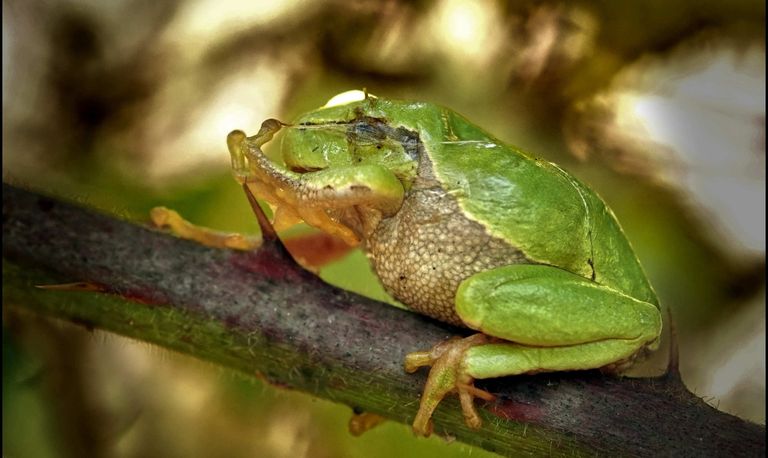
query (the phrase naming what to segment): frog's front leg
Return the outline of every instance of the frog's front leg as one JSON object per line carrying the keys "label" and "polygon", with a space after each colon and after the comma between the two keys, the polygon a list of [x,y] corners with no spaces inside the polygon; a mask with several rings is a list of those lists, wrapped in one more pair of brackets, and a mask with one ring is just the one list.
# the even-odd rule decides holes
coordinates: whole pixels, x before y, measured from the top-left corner
{"label": "frog's front leg", "polygon": [[432,366],[413,427],[417,434],[428,435],[431,430],[430,418],[433,410],[444,396],[451,391],[458,391],[465,417],[469,426],[478,427],[480,423],[470,398],[478,395],[470,388],[473,380],[529,373],[600,368],[627,361],[645,347],[657,345],[661,327],[660,313],[655,305],[637,300],[620,292],[556,267],[540,265],[509,265],[477,274],[460,283],[456,299],[457,313],[467,326],[497,339],[493,340],[480,335],[440,344],[430,352],[419,352],[406,356],[406,370],[412,371],[425,364]]}
{"label": "frog's front leg", "polygon": [[[227,141],[235,174],[242,183],[246,183],[253,194],[276,207],[274,227],[279,230],[302,220],[315,227],[341,238],[351,245],[356,245],[360,240],[359,230],[365,231],[365,227],[354,230],[341,221],[342,212],[352,209],[363,213],[374,212],[379,218],[393,215],[401,206],[404,195],[403,185],[391,171],[381,165],[369,164],[336,167],[300,173],[279,167],[265,156],[261,148],[284,124],[274,120],[266,120],[256,136],[248,137],[241,131],[235,131],[229,134]],[[372,221],[370,213],[359,219],[364,223]]]}
{"label": "frog's front leg", "polygon": [[150,213],[150,217],[154,225],[159,228],[166,228],[179,237],[189,240],[195,241],[204,245],[219,248],[226,248],[242,250],[252,250],[259,247],[261,243],[261,238],[250,237],[235,233],[227,233],[216,231],[212,229],[196,225],[186,220],[176,211],[163,207],[154,207]]}

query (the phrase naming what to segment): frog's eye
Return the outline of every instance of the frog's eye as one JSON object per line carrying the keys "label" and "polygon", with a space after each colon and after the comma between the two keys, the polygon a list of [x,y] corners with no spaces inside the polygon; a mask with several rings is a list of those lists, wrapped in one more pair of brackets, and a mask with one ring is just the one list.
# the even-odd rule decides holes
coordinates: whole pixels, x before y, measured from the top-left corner
{"label": "frog's eye", "polygon": [[378,143],[387,137],[387,134],[382,127],[382,125],[363,121],[352,123],[348,130],[348,135],[350,139],[360,143]]}

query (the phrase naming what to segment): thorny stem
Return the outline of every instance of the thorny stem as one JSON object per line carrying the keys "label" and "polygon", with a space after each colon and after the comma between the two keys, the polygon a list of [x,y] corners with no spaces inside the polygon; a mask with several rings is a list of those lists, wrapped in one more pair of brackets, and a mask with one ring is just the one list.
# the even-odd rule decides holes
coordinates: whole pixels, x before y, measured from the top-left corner
{"label": "thorny stem", "polygon": [[[209,248],[4,184],[3,193],[3,307],[19,307],[144,340],[267,379],[271,381],[406,423],[412,421],[426,374],[405,374],[402,364],[406,353],[426,348],[462,330],[329,286],[288,259],[270,243],[251,253]],[[764,456],[766,428],[718,411],[666,377],[634,379],[605,376],[593,371],[502,378],[478,383],[479,388],[494,394],[496,402],[477,402],[484,426],[476,432],[466,428],[456,399],[446,400],[436,411],[434,432],[505,455],[592,456],[598,455],[669,456]],[[111,293],[39,290],[32,285],[81,281],[105,286]]]}

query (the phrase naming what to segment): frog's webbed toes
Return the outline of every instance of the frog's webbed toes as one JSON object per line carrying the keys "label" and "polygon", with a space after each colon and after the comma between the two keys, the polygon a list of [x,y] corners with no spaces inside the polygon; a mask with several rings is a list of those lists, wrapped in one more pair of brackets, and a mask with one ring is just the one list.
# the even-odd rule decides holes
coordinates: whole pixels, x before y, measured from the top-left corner
{"label": "frog's webbed toes", "polygon": [[410,353],[406,356],[405,365],[406,371],[413,372],[422,366],[432,366],[421,399],[419,409],[413,423],[414,434],[428,436],[432,433],[432,424],[431,417],[438,404],[448,394],[454,391],[458,393],[465,421],[469,427],[476,429],[480,427],[482,422],[474,406],[473,399],[477,397],[489,401],[494,399],[493,395],[485,391],[475,388],[473,384],[474,379],[467,373],[464,362],[465,353],[469,348],[487,343],[489,338],[481,333],[463,339],[457,338],[448,340],[437,345],[428,351]]}
{"label": "frog's webbed toes", "polygon": [[237,180],[241,183],[245,183],[253,172],[253,167],[263,163],[264,158],[261,148],[265,143],[269,142],[282,127],[289,125],[275,119],[268,119],[263,122],[261,127],[257,134],[249,137],[241,130],[234,130],[228,134],[226,142],[231,158],[232,170]]}

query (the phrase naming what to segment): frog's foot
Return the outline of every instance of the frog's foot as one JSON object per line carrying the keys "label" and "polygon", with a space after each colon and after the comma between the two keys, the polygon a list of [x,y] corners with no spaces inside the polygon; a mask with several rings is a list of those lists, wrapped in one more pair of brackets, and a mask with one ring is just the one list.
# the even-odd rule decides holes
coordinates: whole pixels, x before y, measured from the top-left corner
{"label": "frog's foot", "polygon": [[150,213],[150,217],[154,225],[159,228],[165,228],[170,229],[172,233],[182,238],[195,241],[204,245],[219,248],[228,248],[242,250],[252,250],[258,248],[262,241],[258,238],[253,238],[234,233],[224,233],[192,224],[181,217],[177,212],[164,207],[154,207]]}
{"label": "frog's foot", "polygon": [[237,181],[246,186],[255,197],[268,203],[274,209],[274,228],[279,231],[302,221],[341,239],[351,246],[359,245],[364,236],[371,233],[382,218],[394,215],[401,207],[404,197],[403,184],[397,176],[385,166],[374,163],[327,167],[314,170],[296,170],[275,163],[264,154],[261,147],[273,138],[280,129],[288,125],[273,119],[267,119],[262,125],[258,133],[250,137],[240,130],[233,131],[226,138],[231,157],[233,172]]}
{"label": "frog's foot", "polygon": [[230,152],[233,172],[236,178],[241,184],[245,182],[252,172],[251,163],[255,158],[257,163],[261,162],[259,157],[254,157],[253,153],[249,154],[248,152],[243,150],[243,141],[249,140],[252,147],[256,148],[260,156],[263,155],[260,148],[266,143],[270,141],[281,128],[290,125],[275,119],[268,119],[263,122],[261,127],[256,135],[249,137],[241,130],[235,130],[229,133],[227,137],[227,145]]}
{"label": "frog's foot", "polygon": [[482,422],[475,409],[473,399],[478,397],[487,401],[494,401],[494,396],[488,392],[475,388],[473,384],[474,379],[468,373],[465,366],[465,352],[472,347],[489,343],[489,338],[483,334],[476,334],[466,338],[452,338],[437,345],[428,351],[411,353],[406,356],[405,363],[405,370],[410,373],[414,372],[422,366],[432,366],[422,396],[419,409],[413,423],[413,430],[416,435],[429,436],[432,431],[432,425],[431,416],[437,406],[446,395],[454,391],[458,393],[465,422],[471,428],[476,429],[480,427]]}
{"label": "frog's foot", "polygon": [[355,411],[349,421],[348,426],[349,431],[353,436],[357,437],[386,421],[386,419],[380,415],[368,412],[361,412]]}

